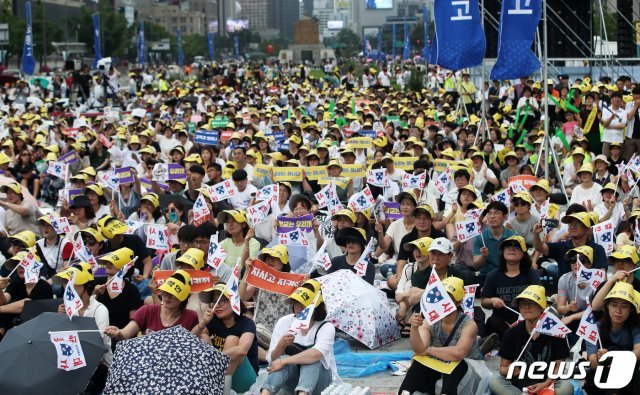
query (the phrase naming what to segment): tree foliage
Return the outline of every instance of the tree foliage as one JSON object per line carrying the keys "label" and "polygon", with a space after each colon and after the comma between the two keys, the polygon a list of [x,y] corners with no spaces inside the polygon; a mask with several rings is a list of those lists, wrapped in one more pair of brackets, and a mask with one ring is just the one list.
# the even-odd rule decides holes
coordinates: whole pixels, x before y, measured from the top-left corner
{"label": "tree foliage", "polygon": [[[34,51],[34,55],[36,59],[42,59],[44,50],[46,47],[46,53],[51,54],[54,50],[52,42],[61,40],[63,35],[63,31],[53,23],[47,20],[46,14],[43,11],[43,4],[41,0],[32,3],[32,24]],[[7,59],[11,58],[14,56],[22,57],[22,53],[26,28],[26,20],[18,18],[12,14],[11,0],[3,0],[0,4],[2,21],[8,24],[9,32],[9,44],[6,48],[8,52]]]}
{"label": "tree foliage", "polygon": [[325,41],[325,45],[326,45],[332,48],[336,51],[336,55],[340,57],[350,57],[362,50],[362,41],[358,35],[348,28],[341,29],[336,36]]}
{"label": "tree foliage", "polygon": [[[102,42],[101,51],[103,56],[120,57],[125,56],[128,52],[131,42],[132,35],[135,31],[127,27],[127,22],[123,14],[116,11],[111,6],[109,1],[99,0],[98,6],[102,35]],[[71,18],[71,25],[77,28],[79,40],[87,45],[88,50],[92,52],[94,45],[93,23],[92,16],[93,12],[88,7],[82,7],[79,16]]]}

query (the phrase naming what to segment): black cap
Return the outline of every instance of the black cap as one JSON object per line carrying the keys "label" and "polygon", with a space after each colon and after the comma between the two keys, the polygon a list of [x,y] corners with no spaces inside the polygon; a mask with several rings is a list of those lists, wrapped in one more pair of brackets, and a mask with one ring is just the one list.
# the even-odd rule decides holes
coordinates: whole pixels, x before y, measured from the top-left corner
{"label": "black cap", "polygon": [[91,203],[88,197],[84,195],[78,195],[73,198],[73,201],[69,208],[73,208],[90,207]]}

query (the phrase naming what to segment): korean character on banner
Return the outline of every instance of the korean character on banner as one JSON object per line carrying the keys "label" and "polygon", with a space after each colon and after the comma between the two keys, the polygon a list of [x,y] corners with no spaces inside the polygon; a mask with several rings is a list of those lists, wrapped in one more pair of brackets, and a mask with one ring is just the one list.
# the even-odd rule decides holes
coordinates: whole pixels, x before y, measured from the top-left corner
{"label": "korean character on banner", "polygon": [[532,15],[533,13],[533,9],[531,8],[522,8],[522,5],[526,7],[530,5],[531,1],[529,0],[514,0],[514,5],[516,7],[512,9],[508,9],[507,12],[510,15]]}
{"label": "korean character on banner", "polygon": [[457,0],[451,2],[451,5],[455,7],[456,15],[451,17],[451,21],[459,21],[472,20],[472,16],[470,13],[470,0]]}
{"label": "korean character on banner", "polygon": [[445,314],[447,314],[453,310],[454,306],[452,303],[443,303],[444,311]]}
{"label": "korean character on banner", "polygon": [[589,334],[588,338],[591,342],[595,344],[597,341],[598,332],[594,330],[591,330]]}
{"label": "korean character on banner", "polygon": [[440,316],[436,311],[430,311],[428,314],[429,321],[433,322],[438,320]]}
{"label": "korean character on banner", "polygon": [[209,220],[210,216],[210,212],[207,205],[203,194],[201,192],[195,202],[192,210],[193,214],[193,222],[195,226],[199,226]]}
{"label": "korean character on banner", "polygon": [[168,231],[165,225],[156,225],[148,224],[146,226],[147,238],[146,247],[158,250],[169,250],[168,239]]}

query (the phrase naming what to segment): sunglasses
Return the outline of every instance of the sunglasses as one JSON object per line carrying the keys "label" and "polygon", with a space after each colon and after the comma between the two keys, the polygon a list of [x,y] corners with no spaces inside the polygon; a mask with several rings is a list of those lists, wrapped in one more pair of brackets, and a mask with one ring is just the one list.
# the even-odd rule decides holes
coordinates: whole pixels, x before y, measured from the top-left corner
{"label": "sunglasses", "polygon": [[524,206],[528,205],[527,204],[524,200],[517,199],[519,200],[515,200],[513,203],[515,207]]}
{"label": "sunglasses", "polygon": [[177,209],[173,208],[171,209],[167,209],[167,212],[172,213],[176,213],[177,211]]}
{"label": "sunglasses", "polygon": [[512,249],[521,250],[521,245],[520,247],[519,243],[508,243],[504,245],[504,249]]}
{"label": "sunglasses", "polygon": [[97,241],[93,239],[83,239],[84,244],[87,246],[93,246],[97,244]]}

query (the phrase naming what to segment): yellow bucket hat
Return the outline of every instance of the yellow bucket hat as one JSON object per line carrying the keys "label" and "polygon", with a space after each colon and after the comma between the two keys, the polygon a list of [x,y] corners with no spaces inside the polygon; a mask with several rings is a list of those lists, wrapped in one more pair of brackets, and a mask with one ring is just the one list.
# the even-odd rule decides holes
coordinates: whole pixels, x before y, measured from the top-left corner
{"label": "yellow bucket hat", "polygon": [[576,219],[580,221],[585,227],[590,228],[592,225],[592,217],[588,214],[590,213],[582,212],[578,212],[580,213],[576,213],[564,216],[561,221],[563,223],[568,224],[570,223],[572,219]]}
{"label": "yellow bucket hat", "polygon": [[620,260],[631,259],[634,265],[638,263],[639,259],[638,255],[635,248],[630,245],[624,245],[620,247],[610,255],[611,258],[620,259]]}
{"label": "yellow bucket hat", "polygon": [[112,264],[119,270],[123,268],[127,264],[133,260],[134,256],[134,252],[129,248],[123,247],[106,254],[101,257],[99,261],[104,261],[108,262]]}
{"label": "yellow bucket hat", "polygon": [[352,210],[347,208],[340,210],[330,218],[333,220],[338,220],[336,219],[340,216],[344,216],[350,219],[352,223],[356,224],[356,217]]}
{"label": "yellow bucket hat", "polygon": [[160,204],[158,194],[154,193],[147,193],[142,196],[141,201],[144,200],[145,200],[151,203],[154,207],[154,208],[158,208]]}
{"label": "yellow bucket hat", "polygon": [[533,200],[528,192],[524,191],[520,191],[514,195],[513,199],[520,199],[524,201],[530,205],[533,205]]}
{"label": "yellow bucket hat", "polygon": [[565,255],[568,256],[572,254],[579,254],[585,257],[589,260],[589,264],[593,262],[593,248],[585,245],[586,246],[581,246],[570,249]]}
{"label": "yellow bucket hat", "polygon": [[9,184],[8,184],[1,187],[0,190],[2,192],[6,193],[8,189],[10,189],[17,194],[20,195],[22,194],[22,186],[18,183],[14,182]]}
{"label": "yellow bucket hat", "polygon": [[98,242],[102,242],[104,241],[104,237],[102,233],[98,230],[94,228],[90,227],[80,230],[81,235],[82,234],[88,235],[92,237]]}
{"label": "yellow bucket hat", "polygon": [[523,299],[527,299],[532,301],[539,305],[543,310],[546,309],[547,305],[545,294],[545,287],[538,285],[530,285],[521,293],[514,300]]}
{"label": "yellow bucket hat", "polygon": [[73,275],[75,284],[79,285],[83,285],[89,282],[94,280],[93,272],[90,264],[86,262],[81,262],[74,265],[66,270],[55,275],[54,277],[58,277],[60,279],[69,281]]}
{"label": "yellow bucket hat", "polygon": [[[309,306],[313,301],[319,291],[312,291],[305,287],[299,287],[289,296],[288,301],[297,301],[302,304],[305,308]],[[321,294],[316,304],[320,304],[323,300]]]}
{"label": "yellow bucket hat", "polygon": [[106,215],[98,220],[98,225],[99,229],[102,233],[107,239],[111,239],[117,235],[123,234],[127,231],[128,227],[126,224],[115,218],[111,216]]}
{"label": "yellow bucket hat", "polygon": [[180,263],[184,263],[190,266],[196,270],[200,270],[204,265],[204,251],[197,248],[189,248],[186,252],[176,259],[176,264]]}
{"label": "yellow bucket hat", "polygon": [[233,218],[236,222],[241,223],[245,223],[247,222],[246,213],[242,210],[225,210],[220,213],[219,213],[217,218],[220,223],[226,223],[226,222],[229,218]]}
{"label": "yellow bucket hat", "polygon": [[531,186],[530,191],[532,193],[534,188],[539,188],[543,190],[549,194],[550,188],[548,180],[544,179],[540,179],[537,183]]}
{"label": "yellow bucket hat", "polygon": [[613,287],[610,291],[605,298],[605,300],[611,299],[615,298],[625,300],[631,303],[637,310],[637,303],[634,289],[632,284],[626,282],[622,282],[618,281]]}
{"label": "yellow bucket hat", "polygon": [[79,171],[79,173],[85,174],[90,176],[95,177],[97,174],[95,169],[91,166],[89,166]]}
{"label": "yellow bucket hat", "polygon": [[428,255],[428,250],[434,238],[428,237],[423,237],[408,243],[407,243],[402,247],[407,251],[413,251],[416,247],[423,256]]}
{"label": "yellow bucket hat", "polygon": [[[89,184],[88,186],[87,184],[86,190],[94,192],[95,194],[99,196],[103,196],[104,194],[103,187],[98,184]],[[86,191],[85,190],[85,193],[86,195]]]}
{"label": "yellow bucket hat", "polygon": [[509,243],[514,241],[517,242],[520,248],[523,252],[526,252],[527,250],[525,241],[523,237],[518,235],[517,235],[506,238],[499,243],[499,248],[503,249],[505,244]]}
{"label": "yellow bucket hat", "polygon": [[17,240],[21,242],[28,248],[35,246],[36,242],[36,234],[33,232],[28,230],[24,230],[8,237],[11,239]]}
{"label": "yellow bucket hat", "polygon": [[287,265],[289,261],[288,250],[284,245],[274,245],[276,246],[263,248],[259,257],[262,261],[265,254],[275,258],[279,259],[284,265]]}
{"label": "yellow bucket hat", "polygon": [[182,270],[178,270],[172,274],[163,284],[158,287],[159,290],[166,292],[176,297],[180,302],[184,301],[188,298],[191,291],[191,284],[190,286],[191,277],[186,271]]}
{"label": "yellow bucket hat", "polygon": [[462,279],[455,277],[448,277],[442,281],[442,283],[447,292],[451,295],[455,303],[458,304],[461,302],[464,297],[464,283]]}

